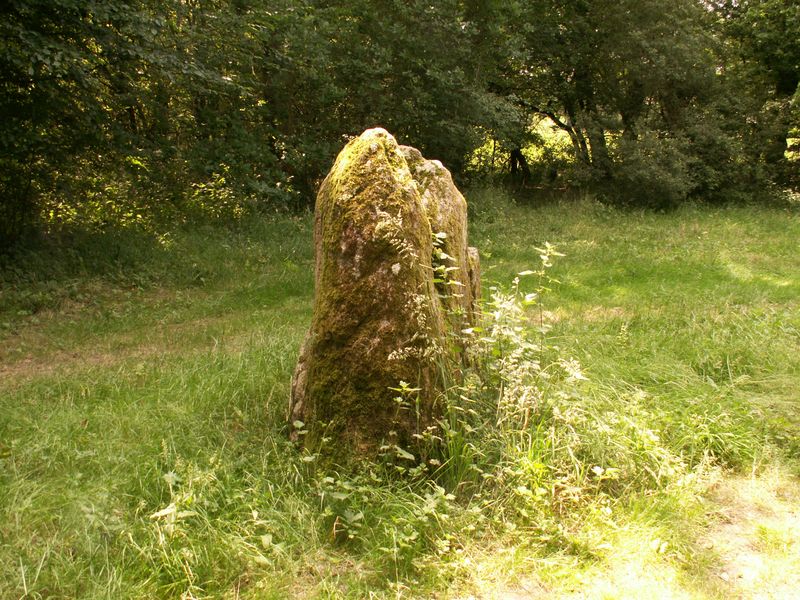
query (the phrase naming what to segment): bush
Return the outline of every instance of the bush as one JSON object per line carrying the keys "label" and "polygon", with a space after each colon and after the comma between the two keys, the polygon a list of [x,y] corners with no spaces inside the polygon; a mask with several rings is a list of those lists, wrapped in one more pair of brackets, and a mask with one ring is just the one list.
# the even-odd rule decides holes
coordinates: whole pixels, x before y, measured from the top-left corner
{"label": "bush", "polygon": [[686,156],[687,148],[684,140],[673,138],[661,137],[652,131],[636,140],[620,139],[615,148],[615,157],[616,167],[612,179],[613,192],[619,204],[640,206],[657,209],[666,209],[673,208],[685,201],[693,189],[695,184]]}

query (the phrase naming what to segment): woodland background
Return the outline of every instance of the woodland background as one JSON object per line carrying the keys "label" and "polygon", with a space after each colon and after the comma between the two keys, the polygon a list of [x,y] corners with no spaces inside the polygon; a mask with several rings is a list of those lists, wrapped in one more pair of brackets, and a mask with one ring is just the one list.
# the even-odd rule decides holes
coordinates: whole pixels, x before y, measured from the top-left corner
{"label": "woodland background", "polygon": [[603,200],[666,209],[694,199],[716,203],[734,200],[766,201],[797,183],[798,83],[800,76],[800,6],[787,0],[532,0],[271,0],[155,1],[13,0],[0,7],[0,115],[0,237],[5,245],[72,224],[91,229],[119,225],[149,228],[155,223],[202,219],[237,219],[247,212],[312,206],[315,190],[346,138],[378,124],[445,165],[463,182],[494,176],[508,169],[509,153],[517,149],[527,161],[516,173],[528,185],[590,189]]}

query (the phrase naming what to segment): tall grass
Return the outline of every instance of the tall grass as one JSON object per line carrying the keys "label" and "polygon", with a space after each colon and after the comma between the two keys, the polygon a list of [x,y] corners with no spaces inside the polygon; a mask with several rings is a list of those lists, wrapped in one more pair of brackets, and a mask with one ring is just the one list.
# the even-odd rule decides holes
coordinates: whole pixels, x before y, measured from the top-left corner
{"label": "tall grass", "polygon": [[[289,379],[310,314],[312,285],[311,217],[243,221],[235,228],[195,228],[133,238],[91,237],[20,254],[3,270],[0,297],[0,597],[153,598],[417,597],[474,592],[481,577],[491,581],[537,566],[539,578],[549,583],[610,560],[608,545],[627,534],[645,539],[652,564],[668,565],[688,593],[715,595],[706,578],[710,558],[697,543],[704,519],[700,496],[717,468],[752,470],[780,455],[797,456],[796,389],[800,372],[798,215],[766,208],[686,209],[668,215],[610,210],[587,198],[543,204],[514,202],[494,189],[471,192],[472,242],[483,250],[486,320],[472,334],[472,371],[452,388],[438,453],[387,456],[386,461],[337,467],[290,445],[284,431]],[[554,257],[548,240],[566,257]]]}

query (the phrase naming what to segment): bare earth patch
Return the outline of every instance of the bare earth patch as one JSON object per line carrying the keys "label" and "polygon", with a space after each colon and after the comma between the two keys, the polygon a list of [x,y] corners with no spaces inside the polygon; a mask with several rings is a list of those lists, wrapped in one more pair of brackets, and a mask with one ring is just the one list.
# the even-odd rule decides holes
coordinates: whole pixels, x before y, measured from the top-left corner
{"label": "bare earth patch", "polygon": [[713,498],[719,503],[718,520],[709,533],[708,544],[720,556],[720,566],[716,575],[727,584],[731,597],[768,600],[800,599],[800,483],[781,472],[770,471],[758,477],[736,477],[723,480],[715,491]]}

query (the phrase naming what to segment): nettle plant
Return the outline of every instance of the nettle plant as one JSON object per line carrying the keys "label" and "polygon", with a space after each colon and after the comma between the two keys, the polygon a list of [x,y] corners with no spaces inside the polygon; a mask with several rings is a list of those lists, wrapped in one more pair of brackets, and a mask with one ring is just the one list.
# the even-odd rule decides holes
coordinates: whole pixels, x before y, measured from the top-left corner
{"label": "nettle plant", "polygon": [[[584,379],[577,361],[561,357],[558,348],[548,344],[547,333],[550,327],[545,321],[541,300],[555,281],[548,273],[554,257],[564,256],[548,243],[537,249],[541,259],[538,268],[519,272],[508,289],[492,285],[488,300],[482,304],[479,323],[462,331],[466,342],[466,364],[457,369],[458,381],[448,389],[446,418],[441,427],[443,446],[441,464],[434,475],[452,489],[479,491],[488,480],[507,479],[509,474],[502,473],[507,465],[516,461],[517,454],[523,453],[530,456],[534,439],[542,434],[542,427],[553,415],[552,406],[554,397],[564,395],[571,385]],[[544,469],[544,462],[539,461],[538,471]],[[532,290],[524,284],[533,280]]]}
{"label": "nettle plant", "polygon": [[[557,514],[576,504],[597,501],[606,503],[626,489],[661,487],[677,480],[687,471],[683,459],[669,450],[652,427],[652,419],[647,410],[600,393],[587,381],[577,360],[567,356],[551,341],[543,300],[557,281],[549,274],[555,258],[564,256],[551,243],[537,249],[540,261],[536,268],[518,273],[508,288],[493,285],[475,326],[464,329],[455,343],[463,346],[462,352],[440,357],[449,383],[442,399],[448,406],[441,424],[418,433],[418,446],[413,450],[387,446],[386,450],[394,468],[406,474],[424,475],[461,499],[487,498],[494,508],[506,507],[526,520],[533,514]],[[414,389],[406,384],[396,388],[398,405],[413,411]],[[446,261],[439,261],[439,275],[446,282]],[[501,509],[495,516],[506,522],[509,510]]]}
{"label": "nettle plant", "polygon": [[548,274],[555,258],[564,256],[549,242],[537,250],[540,260],[538,267],[518,273],[509,288],[491,287],[489,299],[482,306],[480,324],[463,331],[468,338],[466,366],[459,367],[459,378],[446,393],[447,417],[441,425],[442,452],[439,465],[432,474],[435,480],[457,496],[477,499],[489,508],[490,520],[530,525],[535,515],[539,527],[560,527],[559,516],[578,505],[598,503],[605,509],[622,491],[657,488],[681,481],[688,469],[682,457],[670,450],[652,427],[653,417],[641,403],[630,403],[607,394],[587,380],[577,360],[567,356],[551,341],[543,300],[556,280]]}

